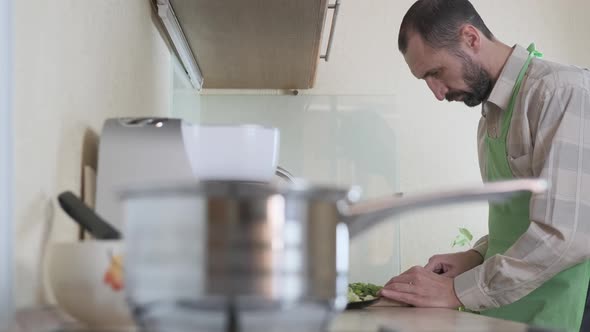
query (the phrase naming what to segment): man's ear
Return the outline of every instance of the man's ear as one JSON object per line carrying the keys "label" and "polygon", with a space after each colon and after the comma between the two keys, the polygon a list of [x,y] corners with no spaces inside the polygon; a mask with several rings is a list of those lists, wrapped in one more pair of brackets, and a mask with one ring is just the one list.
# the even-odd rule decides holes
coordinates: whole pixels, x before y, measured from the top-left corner
{"label": "man's ear", "polygon": [[479,52],[481,45],[481,36],[479,30],[472,25],[466,24],[461,27],[459,31],[461,44],[462,44],[468,49],[475,53]]}

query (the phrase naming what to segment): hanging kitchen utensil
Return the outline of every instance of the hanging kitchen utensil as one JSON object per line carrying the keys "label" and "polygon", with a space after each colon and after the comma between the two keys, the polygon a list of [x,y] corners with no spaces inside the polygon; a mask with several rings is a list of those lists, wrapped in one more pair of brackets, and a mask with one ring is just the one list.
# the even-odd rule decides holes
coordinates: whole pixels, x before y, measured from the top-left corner
{"label": "hanging kitchen utensil", "polygon": [[122,238],[120,232],[107,222],[104,220],[75,195],[69,191],[61,193],[58,197],[58,201],[63,210],[75,221],[97,239],[103,240],[118,239]]}

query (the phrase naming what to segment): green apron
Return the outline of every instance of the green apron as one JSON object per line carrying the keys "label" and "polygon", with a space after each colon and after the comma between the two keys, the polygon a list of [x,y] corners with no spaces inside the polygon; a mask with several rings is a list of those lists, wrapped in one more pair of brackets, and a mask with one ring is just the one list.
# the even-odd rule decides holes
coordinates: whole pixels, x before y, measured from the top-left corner
{"label": "green apron", "polygon": [[[522,322],[536,326],[565,329],[572,332],[579,330],[583,313],[590,272],[590,261],[582,263],[563,271],[523,298],[511,304],[494,309],[483,311],[483,315]],[[485,260],[497,254],[504,254],[519,238],[528,228],[530,223],[529,214],[530,194],[522,194],[502,203],[494,204],[490,203],[488,225],[489,229],[488,248]],[[514,178],[507,157],[507,137],[516,100],[524,77],[532,58],[541,56],[532,43],[528,48],[529,56],[520,72],[514,87],[508,109],[503,113],[501,134],[497,139],[486,135],[487,159],[487,181],[504,180]]]}

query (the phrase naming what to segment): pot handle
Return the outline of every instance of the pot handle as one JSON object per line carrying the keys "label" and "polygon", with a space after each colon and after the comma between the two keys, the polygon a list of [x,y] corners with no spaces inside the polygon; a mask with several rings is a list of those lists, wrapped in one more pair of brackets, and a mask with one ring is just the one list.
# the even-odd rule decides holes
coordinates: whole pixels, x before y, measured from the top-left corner
{"label": "pot handle", "polygon": [[479,201],[501,202],[519,193],[528,192],[536,194],[546,192],[548,185],[547,181],[540,179],[519,179],[513,180],[491,182],[475,187],[468,187],[445,191],[438,191],[401,197],[391,196],[369,200],[352,204],[342,201],[338,201],[338,209],[344,220],[348,225],[350,237],[353,237],[389,217],[414,209],[457,203]]}

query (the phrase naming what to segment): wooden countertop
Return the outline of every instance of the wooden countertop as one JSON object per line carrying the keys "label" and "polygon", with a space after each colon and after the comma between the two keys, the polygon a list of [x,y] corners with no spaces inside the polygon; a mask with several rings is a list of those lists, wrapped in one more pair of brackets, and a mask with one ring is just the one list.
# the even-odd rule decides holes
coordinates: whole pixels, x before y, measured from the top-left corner
{"label": "wooden countertop", "polygon": [[330,327],[329,332],[350,332],[354,331],[361,332],[395,332],[452,331],[478,332],[491,331],[514,332],[523,332],[528,330],[528,326],[524,324],[492,318],[480,315],[448,309],[432,308],[397,307],[371,307],[361,310],[348,310],[337,317]]}
{"label": "wooden countertop", "polygon": [[[449,331],[482,332],[486,331],[523,332],[528,330],[527,325],[449,309],[427,308],[397,307],[372,307],[360,310],[347,310],[336,318],[329,327],[328,332],[398,332]],[[57,331],[61,328],[65,330],[81,326],[63,314],[60,310],[52,307],[21,309],[16,315],[15,324],[10,332],[46,332]]]}

